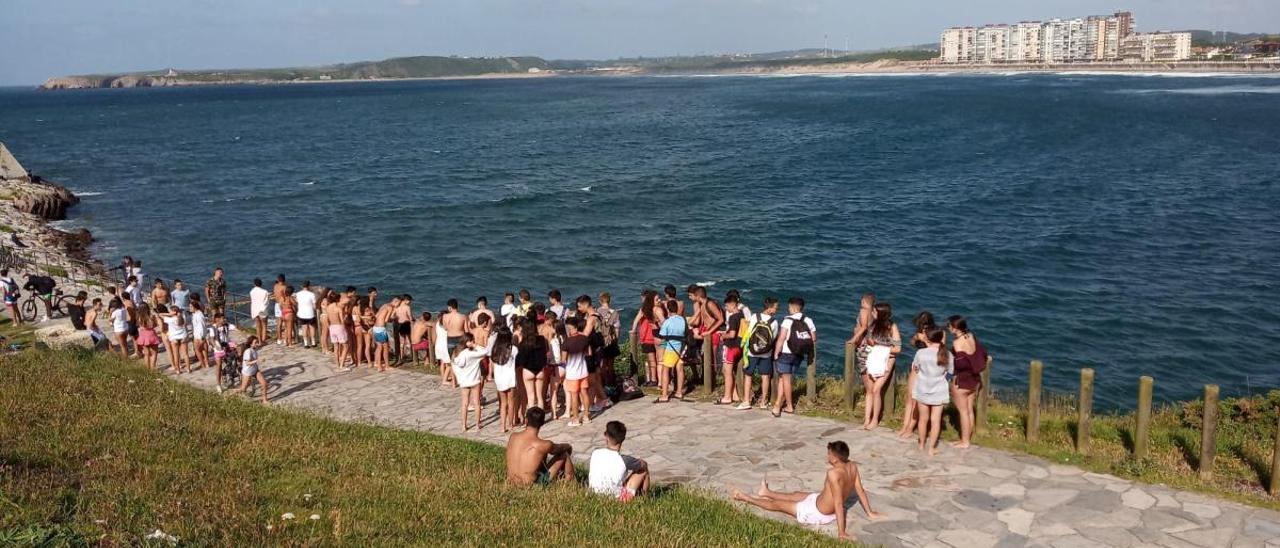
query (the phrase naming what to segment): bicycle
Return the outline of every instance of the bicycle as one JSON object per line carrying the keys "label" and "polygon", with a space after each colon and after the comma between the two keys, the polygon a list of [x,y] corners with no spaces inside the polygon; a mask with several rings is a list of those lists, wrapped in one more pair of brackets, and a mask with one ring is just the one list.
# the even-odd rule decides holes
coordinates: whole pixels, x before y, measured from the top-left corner
{"label": "bicycle", "polygon": [[74,297],[69,295],[63,295],[61,290],[56,289],[47,298],[34,292],[29,292],[25,299],[21,299],[19,303],[19,313],[25,322],[34,322],[37,318],[40,304],[44,305],[46,318],[69,317],[70,305],[74,304]]}

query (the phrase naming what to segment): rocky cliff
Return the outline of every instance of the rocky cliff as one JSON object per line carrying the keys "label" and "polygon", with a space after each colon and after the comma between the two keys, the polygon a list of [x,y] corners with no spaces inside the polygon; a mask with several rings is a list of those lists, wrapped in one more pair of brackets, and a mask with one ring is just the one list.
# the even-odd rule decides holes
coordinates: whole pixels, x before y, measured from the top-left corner
{"label": "rocky cliff", "polygon": [[75,76],[50,78],[40,85],[40,89],[51,90],[78,89],[107,88],[158,87],[177,85],[176,81],[168,77],[158,76],[123,75],[98,77],[92,76]]}

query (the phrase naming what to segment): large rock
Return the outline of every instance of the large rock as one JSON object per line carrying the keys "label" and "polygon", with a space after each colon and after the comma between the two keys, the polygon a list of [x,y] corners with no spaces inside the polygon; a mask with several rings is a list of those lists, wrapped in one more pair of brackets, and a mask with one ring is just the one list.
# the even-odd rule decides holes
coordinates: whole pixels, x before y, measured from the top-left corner
{"label": "large rock", "polygon": [[95,346],[87,331],[81,331],[75,330],[68,319],[59,319],[47,322],[35,330],[34,334],[37,340],[55,349],[80,348],[94,350]]}
{"label": "large rock", "polygon": [[79,202],[79,198],[62,186],[42,181],[33,181],[27,180],[9,184],[14,193],[13,204],[20,211],[31,214],[46,220],[60,220],[65,219],[67,209]]}

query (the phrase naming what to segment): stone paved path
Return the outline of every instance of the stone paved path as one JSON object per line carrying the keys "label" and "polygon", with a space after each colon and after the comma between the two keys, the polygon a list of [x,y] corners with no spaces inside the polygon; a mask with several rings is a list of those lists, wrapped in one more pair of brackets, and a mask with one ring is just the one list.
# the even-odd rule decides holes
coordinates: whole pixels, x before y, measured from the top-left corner
{"label": "stone paved path", "polygon": [[[898,442],[889,431],[863,432],[833,420],[793,416],[776,419],[762,410],[742,411],[702,403],[653,404],[643,399],[619,404],[588,425],[570,429],[563,420],[543,427],[546,438],[573,443],[576,458],[585,459],[593,448],[602,447],[603,424],[612,418],[625,421],[630,432],[625,449],[651,463],[655,481],[687,483],[725,497],[729,486],[752,490],[765,475],[775,490],[812,490],[822,485],[826,442],[846,440],[861,468],[873,506],[889,518],[870,524],[855,505],[850,511],[850,531],[866,542],[882,545],[971,548],[991,546],[1127,546],[1280,547],[1280,514],[1164,487],[1136,484],[1113,476],[1096,474],[1030,457],[979,448],[961,452],[944,447],[943,454],[931,459],[922,457],[911,443]],[[457,391],[441,386],[437,376],[408,371],[335,373],[330,359],[315,351],[271,346],[261,352],[276,403],[346,420],[420,430],[503,445],[495,405],[485,405],[486,428],[480,434],[460,432]],[[212,371],[175,377],[206,389],[214,388]],[[834,525],[820,529],[834,535]]]}

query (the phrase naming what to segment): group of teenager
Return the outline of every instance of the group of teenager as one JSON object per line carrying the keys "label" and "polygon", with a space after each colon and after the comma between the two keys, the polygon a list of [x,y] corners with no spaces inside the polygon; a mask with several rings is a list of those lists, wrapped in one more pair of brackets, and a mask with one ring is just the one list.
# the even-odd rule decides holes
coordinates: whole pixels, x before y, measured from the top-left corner
{"label": "group of teenager", "polygon": [[[612,365],[619,353],[620,317],[609,294],[581,295],[566,306],[558,289],[547,293],[547,303],[534,302],[528,289],[506,295],[496,311],[480,296],[465,314],[453,298],[434,316],[426,310],[414,317],[412,296],[403,293],[380,304],[376,287],[362,295],[351,285],[341,291],[304,284],[297,290],[281,274],[269,292],[257,278],[249,296],[254,332],[243,344],[241,392],[256,378],[267,403],[267,386],[260,369],[258,346],[273,339],[280,346],[318,347],[333,356],[339,372],[362,366],[383,371],[408,359],[433,358],[444,383],[459,389],[461,429],[482,428],[484,383],[495,384],[503,433],[513,431],[507,447],[508,481],[518,485],[573,478],[572,447],[540,438],[543,424],[566,417],[570,426],[582,425],[613,404],[604,387],[618,384]],[[710,297],[705,287],[692,285],[681,300],[674,286],[644,291],[629,334],[644,358],[646,384],[659,389],[654,404],[686,399],[685,365],[698,360],[708,339],[724,379],[724,390],[715,403],[739,410],[765,409],[775,417],[794,412],[792,377],[813,356],[818,333],[801,297],[790,297],[783,315],[777,298],[765,296],[754,313],[736,289],[728,291],[721,302]],[[153,280],[150,291],[143,291],[145,273],[126,260],[124,286],[111,288],[106,318],[102,318],[102,299],[79,293],[72,309],[72,324],[113,345],[123,356],[139,357],[155,369],[159,345],[164,344],[172,368],[179,374],[211,366],[235,349],[226,315],[226,282],[219,267],[200,292],[190,291],[181,280]],[[974,425],[974,403],[989,356],[961,316],[951,316],[940,326],[930,311],[915,315],[909,344],[916,349],[907,376],[907,401],[899,437],[916,439],[921,450],[936,455],[943,408],[953,402],[960,413],[960,439],[952,445],[969,448]],[[753,495],[736,490],[732,498],[769,510],[783,512],[806,524],[836,523],[844,537],[846,498],[855,494],[867,515],[876,519],[844,442],[834,442],[827,447],[828,476],[821,492],[776,493],[764,481]],[[882,419],[884,392],[903,346],[891,305],[868,293],[861,297],[859,315],[847,344],[853,346],[856,369],[864,384],[864,430],[876,429]],[[610,421],[604,430],[605,447],[592,452],[589,485],[597,492],[627,500],[648,490],[650,476],[646,462],[620,453],[627,432],[622,422]],[[114,336],[107,337],[97,325],[100,318],[108,320]],[[276,317],[275,336],[268,332],[270,313]],[[221,367],[214,367],[221,390]]]}
{"label": "group of teenager", "polygon": [[[247,393],[255,380],[263,403],[269,403],[268,384],[260,369],[257,352],[260,338],[251,336],[239,347],[231,334],[236,328],[229,322],[224,309],[226,292],[222,269],[217,269],[202,292],[191,291],[181,279],[173,279],[170,284],[159,278],[150,281],[150,289],[146,289],[146,276],[139,261],[126,257],[123,265],[112,270],[123,270],[123,285],[107,285],[104,311],[104,297],[89,298],[86,291],[77,292],[68,308],[68,315],[74,329],[86,332],[94,345],[105,344],[123,357],[141,359],[150,369],[157,370],[161,348],[168,357],[169,367],[178,375],[208,368],[215,370],[218,391],[223,392],[223,363],[232,352],[240,363],[241,383],[237,391]],[[100,322],[109,327],[110,335],[105,332]]]}

